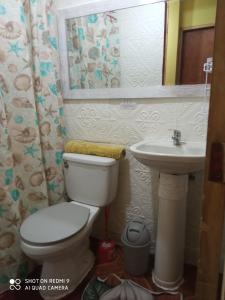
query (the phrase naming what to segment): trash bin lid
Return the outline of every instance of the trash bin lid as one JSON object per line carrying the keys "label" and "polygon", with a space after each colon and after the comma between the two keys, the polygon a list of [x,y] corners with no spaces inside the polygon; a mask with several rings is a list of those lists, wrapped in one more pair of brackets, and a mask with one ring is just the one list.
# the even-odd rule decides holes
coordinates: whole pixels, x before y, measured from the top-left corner
{"label": "trash bin lid", "polygon": [[150,240],[150,234],[146,226],[142,221],[137,220],[135,221],[129,222],[125,228],[123,235],[123,240],[128,243],[135,246],[140,246],[145,244],[149,242]]}

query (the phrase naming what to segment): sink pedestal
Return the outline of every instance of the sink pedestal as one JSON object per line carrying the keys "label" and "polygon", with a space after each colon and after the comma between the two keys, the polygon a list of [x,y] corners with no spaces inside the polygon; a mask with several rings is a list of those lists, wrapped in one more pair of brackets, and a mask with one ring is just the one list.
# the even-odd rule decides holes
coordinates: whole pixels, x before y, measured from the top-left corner
{"label": "sink pedestal", "polygon": [[186,201],[188,185],[188,175],[173,175],[161,173],[160,175],[159,188],[159,205],[158,214],[157,237],[156,241],[155,264],[152,277],[155,284],[165,290],[176,290],[183,281],[184,248],[185,242],[186,205]]}
{"label": "sink pedestal", "polygon": [[182,282],[183,273],[184,253],[186,213],[186,200],[188,184],[188,175],[182,175],[200,171],[204,169],[205,155],[205,147],[204,143],[193,142],[176,145],[168,141],[160,141],[155,143],[147,140],[144,140],[130,147],[131,152],[138,161],[160,172],[159,197],[158,225],[157,230],[155,261],[155,266],[152,278],[156,285],[166,290],[176,290]]}

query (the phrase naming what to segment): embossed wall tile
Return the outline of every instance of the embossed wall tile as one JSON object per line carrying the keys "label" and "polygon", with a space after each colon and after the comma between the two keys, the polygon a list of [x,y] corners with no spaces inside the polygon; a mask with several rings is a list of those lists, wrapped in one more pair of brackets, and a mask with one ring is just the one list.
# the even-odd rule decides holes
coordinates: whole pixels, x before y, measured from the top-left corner
{"label": "embossed wall tile", "polygon": [[138,109],[139,109],[139,105],[132,101],[128,102],[134,105],[132,109],[126,109],[123,105],[127,103],[125,102],[121,102],[117,100],[115,100],[115,104],[110,106],[110,110],[111,110],[115,116],[116,119],[121,121],[122,120],[129,122],[133,122],[131,121],[136,117]]}
{"label": "embossed wall tile", "polygon": [[119,122],[116,123],[110,134],[111,134],[111,137],[112,143],[118,143],[120,144],[129,146],[137,142],[141,139],[141,136],[134,126],[133,126],[122,121],[121,123]]}
{"label": "embossed wall tile", "polygon": [[68,139],[86,139],[86,130],[82,128],[82,126],[78,123],[80,122],[76,122],[75,119],[72,119],[72,121],[70,117],[66,118],[67,134]]}
{"label": "embossed wall tile", "polygon": [[[66,123],[68,130],[68,137],[73,138],[126,145],[127,149],[126,159],[120,161],[119,182],[117,196],[111,206],[110,229],[110,237],[116,239],[119,243],[121,234],[127,221],[140,217],[146,222],[151,233],[152,241],[152,250],[154,250],[157,221],[158,199],[158,182],[159,176],[158,172],[147,167],[138,162],[132,155],[129,150],[129,146],[146,138],[153,141],[163,139],[170,140],[172,133],[168,129],[176,128],[181,129],[183,138],[189,141],[205,141],[206,136],[208,112],[208,105],[204,99],[194,99],[191,101],[188,99],[155,99],[143,100],[138,99],[130,101],[137,104],[131,109],[126,109],[122,106],[123,100],[107,100],[91,101],[83,100],[71,102],[65,104]],[[195,263],[198,251],[198,228],[200,220],[200,216],[202,193],[202,178],[203,174],[195,174],[195,180],[189,181],[189,189],[187,203],[187,216],[186,247],[185,256],[186,262]],[[104,220],[102,212],[94,227],[94,234],[99,237],[104,237]]]}
{"label": "embossed wall tile", "polygon": [[143,183],[146,184],[150,185],[152,180],[151,179],[151,175],[150,170],[147,170],[149,169],[143,167],[143,165],[139,164],[141,165],[136,167],[138,168],[135,168],[135,173],[137,174],[138,178],[140,178]]}
{"label": "embossed wall tile", "polygon": [[135,119],[135,123],[139,131],[143,134],[145,134],[147,131],[149,135],[153,135],[157,133],[159,130],[160,126],[166,122],[164,122],[162,120],[162,116],[161,116],[159,111],[155,110],[151,110],[147,111],[143,109],[143,110],[138,113],[136,118]]}
{"label": "embossed wall tile", "polygon": [[185,140],[192,141],[206,140],[207,127],[208,121],[208,102],[207,102],[203,100],[203,102],[186,103],[184,107],[181,105],[178,106],[177,128],[181,130],[183,134],[183,137]]}

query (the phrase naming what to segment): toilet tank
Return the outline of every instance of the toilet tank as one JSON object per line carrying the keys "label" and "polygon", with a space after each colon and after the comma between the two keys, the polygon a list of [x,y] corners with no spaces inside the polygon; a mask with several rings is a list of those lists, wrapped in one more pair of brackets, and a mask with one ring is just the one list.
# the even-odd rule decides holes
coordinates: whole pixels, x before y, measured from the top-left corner
{"label": "toilet tank", "polygon": [[72,200],[94,206],[101,207],[106,206],[113,201],[116,195],[117,190],[118,176],[119,164],[117,160],[111,158],[88,155],[68,153],[63,153],[65,181],[67,196]]}

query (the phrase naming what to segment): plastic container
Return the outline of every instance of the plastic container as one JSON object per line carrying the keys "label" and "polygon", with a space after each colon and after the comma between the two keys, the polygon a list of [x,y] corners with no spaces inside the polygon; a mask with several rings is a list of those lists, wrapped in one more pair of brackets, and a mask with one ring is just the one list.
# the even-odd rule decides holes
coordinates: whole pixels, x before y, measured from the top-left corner
{"label": "plastic container", "polygon": [[149,256],[151,239],[150,238],[150,234],[146,226],[142,221],[137,220],[128,223],[125,228],[121,237],[121,242],[122,240],[124,250],[125,270],[130,274],[134,276],[140,276],[144,274],[148,271],[149,267]]}
{"label": "plastic container", "polygon": [[98,249],[98,262],[101,263],[107,263],[113,261],[115,257],[115,241],[113,240],[104,240],[102,241],[101,241],[99,246]]}

